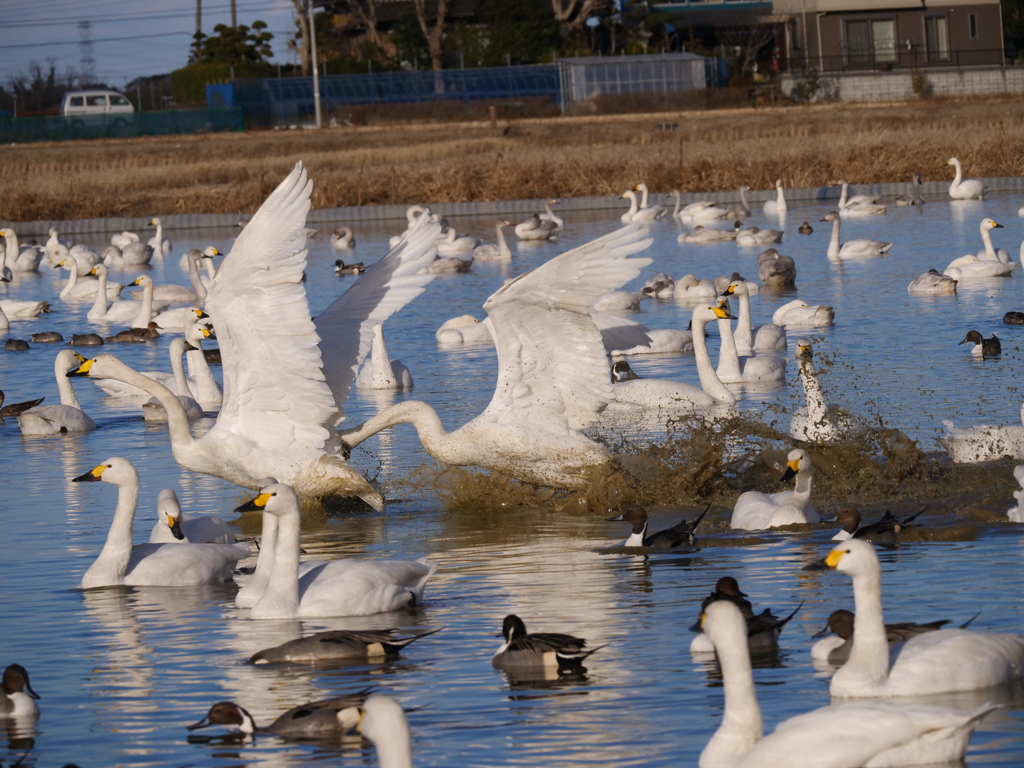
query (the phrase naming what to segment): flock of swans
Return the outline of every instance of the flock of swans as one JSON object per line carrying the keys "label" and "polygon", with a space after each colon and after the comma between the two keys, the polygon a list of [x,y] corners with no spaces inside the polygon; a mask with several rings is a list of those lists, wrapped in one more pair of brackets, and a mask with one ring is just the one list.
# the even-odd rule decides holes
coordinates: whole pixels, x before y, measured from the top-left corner
{"label": "flock of swans", "polygon": [[[566,224],[550,207],[519,224],[497,221],[494,245],[461,234],[424,206],[410,206],[406,229],[373,265],[336,263],[334,272],[354,278],[343,294],[314,319],[306,295],[306,226],[312,183],[299,163],[245,226],[219,267],[217,248],[189,252],[180,259],[191,286],[156,285],[147,273],[136,278],[137,298],[119,298],[126,285],[108,280],[109,271],[135,268],[172,252],[158,218],[149,243],[126,231],[101,253],[62,243],[54,230],[45,246],[22,246],[13,230],[5,228],[0,280],[48,264],[69,274],[55,302],[94,302],[86,317],[99,326],[130,326],[107,342],[144,341],[177,332],[169,346],[171,371],[137,371],[107,351],[90,358],[63,348],[53,360],[60,405],[31,400],[0,410],[0,417],[15,417],[24,435],[83,433],[97,428],[75,395],[73,383],[88,378],[111,397],[140,404],[144,420],[166,422],[171,452],[180,466],[258,492],[234,511],[262,515],[262,537],[255,568],[246,580],[237,565],[254,554],[219,517],[188,514],[171,488],[161,491],[150,541],[135,546],[132,534],[142,480],[130,460],[113,456],[72,481],[114,484],[118,496],[105,545],[79,581],[83,590],[122,585],[172,588],[240,581],[234,603],[256,621],[375,614],[421,604],[437,563],[427,560],[301,559],[302,504],[325,496],[357,497],[379,511],[386,499],[349,461],[353,450],[369,438],[402,423],[414,426],[424,451],[442,465],[479,467],[537,486],[582,490],[609,481],[636,482],[594,432],[610,412],[656,419],[730,414],[747,386],[785,380],[791,346],[806,402],[790,416],[791,449],[781,481],[795,480],[793,491],[740,493],[731,513],[730,528],[747,531],[823,522],[811,502],[814,447],[842,440],[863,428],[855,416],[825,400],[806,333],[833,324],[834,308],[795,299],[755,326],[750,295],[796,283],[797,264],[774,247],[757,257],[759,283],[736,274],[711,278],[656,273],[639,292],[623,291],[653,260],[639,255],[651,244],[655,221],[670,217],[691,227],[679,244],[781,245],[785,232],[741,225],[752,213],[742,186],[738,205],[675,200],[675,211],[651,204],[645,184],[628,191],[622,226],[507,281],[484,301],[485,320],[465,314],[442,323],[436,337],[441,345],[492,343],[497,351],[497,379],[491,401],[480,414],[449,432],[431,404],[405,398],[356,425],[343,423],[350,390],[413,390],[413,372],[387,352],[383,325],[424,291],[437,274],[466,272],[474,260],[512,260],[504,229],[525,241],[554,239]],[[817,567],[852,577],[856,613],[829,623],[840,634],[817,654],[836,667],[830,691],[841,702],[787,720],[765,737],[749,658],[757,641],[776,646],[787,620],[754,613],[734,582],[724,579],[702,609],[695,649],[716,652],[725,685],[722,723],[700,755],[701,768],[774,764],[821,766],[905,765],[962,759],[972,732],[993,706],[969,710],[900,702],[899,697],[971,691],[1018,680],[1024,671],[1024,637],[941,627],[945,622],[888,629],[882,617],[880,565],[871,541],[891,544],[912,518],[891,518],[863,526],[857,510],[842,510],[838,545]],[[384,768],[412,766],[407,716],[393,699],[366,691],[293,709],[262,730],[243,707],[221,701],[191,730],[220,724],[240,731],[304,737],[356,729],[375,743]],[[576,669],[599,648],[567,633],[528,633],[522,619],[509,615],[492,664],[502,669]],[[402,639],[388,632],[320,633],[253,655],[252,664],[392,656],[427,633]],[[914,280],[910,293],[952,293],[963,279],[1011,274],[1017,266],[988,234],[1000,225],[986,217],[979,228],[984,248]],[[843,218],[883,216],[887,206],[871,196],[850,196],[844,179],[838,208],[821,219],[833,226],[825,257],[838,260],[887,257],[895,243],[865,239],[840,241]],[[982,461],[1009,453],[1024,458],[1024,427],[954,429],[943,443],[955,461]],[[700,517],[651,533],[645,509],[632,504],[610,519],[633,526],[623,547],[668,550],[693,547]],[[653,351],[693,352],[700,385],[638,377],[623,358]],[[687,330],[654,330],[616,313],[668,297],[691,311]],[[39,715],[26,668],[12,663],[4,674],[0,718]],[[47,312],[47,302],[0,301],[0,327]],[[953,199],[982,198],[984,185],[963,178],[956,158]],[[218,341],[224,374],[218,383],[202,349],[208,340]],[[332,249],[346,254],[356,246],[352,229],[341,227],[329,238]],[[999,355],[998,342],[970,332],[977,356]],[[788,211],[782,181],[763,210],[776,216]],[[716,366],[705,338],[713,326],[721,339]],[[212,427],[196,436],[191,422],[216,412]],[[904,205],[922,204],[918,175]]]}

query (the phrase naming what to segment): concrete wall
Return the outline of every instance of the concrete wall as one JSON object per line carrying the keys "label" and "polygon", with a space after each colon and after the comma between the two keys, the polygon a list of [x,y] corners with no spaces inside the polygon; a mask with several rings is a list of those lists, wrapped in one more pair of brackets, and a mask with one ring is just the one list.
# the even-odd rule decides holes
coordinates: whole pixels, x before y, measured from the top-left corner
{"label": "concrete wall", "polygon": [[[913,90],[912,74],[908,71],[831,74],[822,77],[822,90],[815,100],[832,100],[869,102],[902,101],[920,98]],[[1024,66],[1007,68],[975,68],[959,70],[927,69],[920,70],[926,79],[926,95],[945,96],[960,96],[1005,93],[1024,93]],[[790,94],[798,80],[791,75],[784,75],[781,79],[781,87],[784,93]]]}

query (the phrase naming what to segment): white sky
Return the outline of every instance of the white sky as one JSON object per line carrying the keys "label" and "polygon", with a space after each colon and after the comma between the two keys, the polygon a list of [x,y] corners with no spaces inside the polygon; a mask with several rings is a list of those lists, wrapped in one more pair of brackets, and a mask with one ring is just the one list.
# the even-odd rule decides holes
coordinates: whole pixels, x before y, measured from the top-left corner
{"label": "white sky", "polygon": [[[97,79],[118,88],[136,77],[167,73],[187,63],[188,50],[195,30],[195,0],[0,0],[0,22],[5,32],[0,44],[0,82],[5,86],[12,75],[27,71],[30,62],[35,61],[45,67],[48,59],[54,58],[59,74],[71,66],[79,69],[81,56],[79,21],[92,20],[93,55]],[[237,0],[237,23],[250,25],[256,18],[265,21],[273,34],[274,62],[287,63],[295,57],[285,46],[294,32],[292,0]],[[202,31],[209,35],[217,23],[230,23],[230,0],[202,0]]]}

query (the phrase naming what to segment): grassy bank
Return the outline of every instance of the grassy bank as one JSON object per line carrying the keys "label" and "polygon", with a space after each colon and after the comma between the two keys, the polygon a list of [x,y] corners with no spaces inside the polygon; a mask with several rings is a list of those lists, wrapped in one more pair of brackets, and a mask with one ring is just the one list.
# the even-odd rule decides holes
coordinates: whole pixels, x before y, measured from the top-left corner
{"label": "grassy bank", "polygon": [[314,181],[313,207],[617,194],[643,180],[655,191],[713,191],[747,184],[756,189],[770,188],[777,177],[790,187],[826,185],[844,176],[854,183],[904,181],[916,170],[926,179],[951,178],[945,159],[958,155],[968,176],[1024,175],[1024,99],[1007,97],[971,100],[932,100],[885,106],[841,105],[528,120],[499,124],[496,132],[485,123],[391,125],[309,131],[269,132],[7,146],[0,149],[3,171],[0,198],[2,217],[15,221],[198,212],[244,212],[254,210],[298,159],[307,165]]}

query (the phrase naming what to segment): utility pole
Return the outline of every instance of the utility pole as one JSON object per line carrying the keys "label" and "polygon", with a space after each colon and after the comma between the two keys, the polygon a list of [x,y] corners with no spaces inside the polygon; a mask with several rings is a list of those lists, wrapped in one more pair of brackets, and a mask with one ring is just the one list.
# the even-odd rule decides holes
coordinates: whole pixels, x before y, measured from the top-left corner
{"label": "utility pole", "polygon": [[308,14],[310,45],[310,54],[313,84],[316,129],[322,128],[321,96],[320,92],[317,59],[316,40],[314,20],[314,5],[313,0],[308,0]]}
{"label": "utility pole", "polygon": [[201,32],[202,26],[202,0],[196,0],[196,39],[203,33]]}
{"label": "utility pole", "polygon": [[237,15],[236,0],[231,0],[230,4],[231,18],[231,28],[237,28]]}

